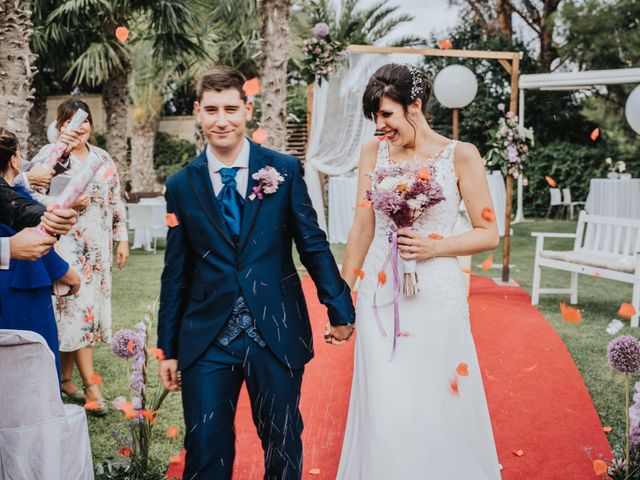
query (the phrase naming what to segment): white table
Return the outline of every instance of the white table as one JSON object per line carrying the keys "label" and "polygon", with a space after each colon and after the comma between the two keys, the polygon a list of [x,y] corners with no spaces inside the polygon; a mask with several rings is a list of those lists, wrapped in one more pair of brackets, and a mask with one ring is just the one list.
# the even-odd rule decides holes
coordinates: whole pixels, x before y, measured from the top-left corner
{"label": "white table", "polygon": [[604,179],[596,178],[590,180],[590,187],[585,206],[585,210],[590,214],[614,217],[629,218],[640,219],[640,179]]}
{"label": "white table", "polygon": [[346,243],[351,226],[354,218],[357,190],[357,184],[358,178],[356,174],[349,176],[330,176],[328,182],[328,235],[330,243]]}
{"label": "white table", "polygon": [[134,229],[134,240],[131,249],[142,248],[148,251],[152,250],[152,242],[154,238],[166,238],[167,229],[165,220],[166,210],[166,201],[162,197],[152,198],[141,199],[139,204],[133,204],[138,212],[143,209],[143,213],[137,216],[132,216],[129,210],[129,216],[130,228]]}
{"label": "white table", "polygon": [[506,194],[505,181],[500,171],[495,170],[490,172],[488,170],[486,173],[491,198],[496,216],[496,220],[500,236],[504,236],[505,220]]}

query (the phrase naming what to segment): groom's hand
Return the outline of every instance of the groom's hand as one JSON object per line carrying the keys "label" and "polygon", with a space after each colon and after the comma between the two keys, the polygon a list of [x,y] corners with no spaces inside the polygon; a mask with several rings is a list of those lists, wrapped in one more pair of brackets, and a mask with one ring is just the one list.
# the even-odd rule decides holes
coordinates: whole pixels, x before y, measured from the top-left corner
{"label": "groom's hand", "polygon": [[342,345],[348,341],[355,330],[353,325],[335,326],[328,324],[325,327],[324,336],[325,342],[333,344],[338,346]]}
{"label": "groom's hand", "polygon": [[160,361],[159,370],[159,374],[165,389],[171,391],[179,391],[181,388],[177,367],[178,362],[174,359],[169,359]]}

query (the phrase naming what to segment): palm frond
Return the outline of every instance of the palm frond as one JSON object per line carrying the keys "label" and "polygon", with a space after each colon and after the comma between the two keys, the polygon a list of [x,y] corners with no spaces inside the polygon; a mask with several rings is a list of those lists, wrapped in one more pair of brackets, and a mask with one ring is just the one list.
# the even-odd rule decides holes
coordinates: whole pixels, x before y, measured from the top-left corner
{"label": "palm frond", "polygon": [[115,42],[103,42],[99,43],[93,43],[83,52],[78,57],[72,64],[64,78],[67,79],[72,79],[75,84],[86,84],[92,86],[96,86],[107,81],[114,72],[122,70],[124,66],[120,56],[122,53],[122,46]]}

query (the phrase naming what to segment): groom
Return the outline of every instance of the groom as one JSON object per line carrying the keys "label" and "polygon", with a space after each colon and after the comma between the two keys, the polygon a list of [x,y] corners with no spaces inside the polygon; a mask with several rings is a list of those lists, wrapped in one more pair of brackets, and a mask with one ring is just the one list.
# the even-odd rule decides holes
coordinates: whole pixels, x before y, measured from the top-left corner
{"label": "groom", "polygon": [[[158,344],[167,358],[159,366],[164,387],[174,391],[181,389],[186,427],[185,433],[186,465],[183,479],[231,479],[235,450],[234,416],[241,385],[245,381],[251,402],[253,418],[264,450],[265,479],[301,479],[303,423],[298,409],[304,365],[313,357],[312,331],[299,277],[292,256],[292,241],[316,285],[320,301],[327,307],[331,325],[328,337],[338,343],[349,338],[353,330],[354,310],[348,286],[341,278],[309,198],[298,160],[248,141],[245,137],[253,106],[243,93],[244,76],[233,68],[218,65],[204,74],[198,86],[195,113],[209,144],[197,159],[167,180],[166,193],[169,229],[161,289],[158,331]],[[264,178],[260,184],[253,175]]]}

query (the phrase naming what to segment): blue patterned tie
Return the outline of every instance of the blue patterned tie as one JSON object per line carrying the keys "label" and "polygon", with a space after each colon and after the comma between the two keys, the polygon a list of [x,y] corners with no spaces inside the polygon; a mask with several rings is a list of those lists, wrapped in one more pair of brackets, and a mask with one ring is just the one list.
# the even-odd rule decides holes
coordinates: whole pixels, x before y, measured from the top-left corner
{"label": "blue patterned tie", "polygon": [[244,199],[237,190],[237,184],[235,178],[239,167],[229,168],[220,168],[219,172],[223,186],[217,197],[221,202],[222,206],[223,215],[228,225],[235,242],[239,241],[241,220],[244,203]]}

